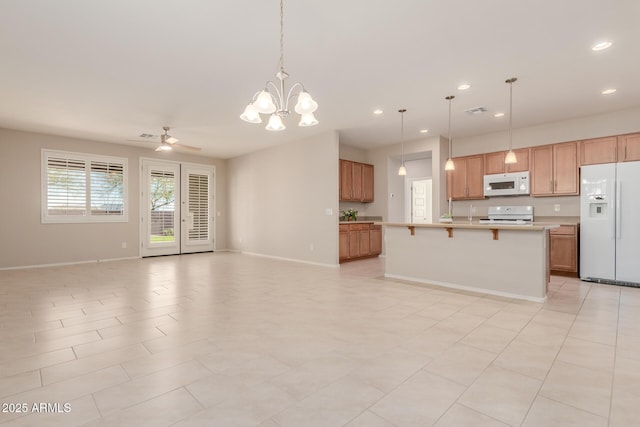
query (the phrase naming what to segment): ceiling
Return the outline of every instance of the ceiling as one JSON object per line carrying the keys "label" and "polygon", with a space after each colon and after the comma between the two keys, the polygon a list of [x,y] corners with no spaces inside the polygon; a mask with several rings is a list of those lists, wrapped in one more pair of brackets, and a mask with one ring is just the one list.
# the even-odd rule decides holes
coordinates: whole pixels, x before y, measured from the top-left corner
{"label": "ceiling", "polygon": [[[398,142],[400,125],[399,108],[405,108],[405,140],[422,138],[419,129],[429,129],[427,136],[447,135],[447,95],[453,95],[453,137],[476,135],[508,129],[508,117],[494,118],[494,112],[508,112],[508,85],[503,82],[511,76],[519,78],[513,87],[513,124],[515,128],[609,112],[640,106],[640,2],[636,0],[395,0],[285,0],[285,67],[292,83],[300,80],[319,104],[317,127],[298,128],[296,116],[287,118],[287,131],[272,133],[262,126],[243,122],[238,117],[250,99],[275,74],[279,53],[279,6],[277,0],[113,0],[100,2],[81,0],[0,0],[0,94],[0,127],[118,143],[153,145],[126,141],[145,133],[160,134],[164,124],[185,144],[202,147],[204,155],[226,158],[338,129],[341,143],[366,148]],[[612,48],[594,53],[590,46],[602,40],[613,41]],[[488,113],[472,116],[463,110],[483,105]],[[619,90],[605,97],[599,93],[610,86]],[[456,89],[460,83],[472,84],[465,92]],[[376,107],[385,112],[377,117],[371,113]]]}

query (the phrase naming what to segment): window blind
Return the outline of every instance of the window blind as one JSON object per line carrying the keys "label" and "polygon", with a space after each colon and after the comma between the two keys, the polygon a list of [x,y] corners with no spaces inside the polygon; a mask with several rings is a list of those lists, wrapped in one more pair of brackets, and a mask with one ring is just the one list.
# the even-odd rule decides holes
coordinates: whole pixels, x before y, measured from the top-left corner
{"label": "window blind", "polygon": [[127,160],[123,158],[116,158],[78,153],[73,153],[49,150],[43,150],[43,173],[42,222],[99,222],[126,221],[127,167]]}

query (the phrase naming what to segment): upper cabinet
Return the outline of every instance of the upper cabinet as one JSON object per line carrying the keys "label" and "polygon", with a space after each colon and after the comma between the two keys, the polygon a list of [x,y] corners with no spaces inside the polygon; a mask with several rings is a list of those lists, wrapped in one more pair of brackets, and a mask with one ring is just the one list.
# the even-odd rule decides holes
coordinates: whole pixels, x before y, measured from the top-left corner
{"label": "upper cabinet", "polygon": [[531,148],[531,196],[579,195],[578,148],[578,142],[568,142],[565,143],[541,146]]}
{"label": "upper cabinet", "polygon": [[580,145],[580,166],[607,163],[613,163],[617,161],[617,156],[618,146],[617,139],[614,135],[613,137],[597,138],[582,141]]}
{"label": "upper cabinet", "polygon": [[339,201],[373,202],[374,194],[374,169],[373,165],[356,162],[340,159],[340,190]]}
{"label": "upper cabinet", "polygon": [[505,164],[504,162],[507,152],[503,151],[484,154],[485,175],[494,174],[529,171],[529,158],[530,148],[524,148],[515,150],[514,151],[518,162],[514,164]]}
{"label": "upper cabinet", "polygon": [[640,132],[635,134],[621,135],[617,137],[618,143],[618,161],[622,162],[631,161],[640,161]]}
{"label": "upper cabinet", "polygon": [[475,156],[458,157],[453,159],[455,170],[447,172],[447,197],[456,200],[462,200],[483,199],[484,155],[473,155]]}

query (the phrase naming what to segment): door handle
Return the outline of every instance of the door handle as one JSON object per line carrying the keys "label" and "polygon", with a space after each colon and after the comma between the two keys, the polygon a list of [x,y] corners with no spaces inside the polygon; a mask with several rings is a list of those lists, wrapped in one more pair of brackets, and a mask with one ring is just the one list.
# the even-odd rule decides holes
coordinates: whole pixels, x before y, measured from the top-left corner
{"label": "door handle", "polygon": [[616,184],[616,238],[619,239],[621,238],[621,230],[622,226],[621,221],[621,181],[618,180]]}

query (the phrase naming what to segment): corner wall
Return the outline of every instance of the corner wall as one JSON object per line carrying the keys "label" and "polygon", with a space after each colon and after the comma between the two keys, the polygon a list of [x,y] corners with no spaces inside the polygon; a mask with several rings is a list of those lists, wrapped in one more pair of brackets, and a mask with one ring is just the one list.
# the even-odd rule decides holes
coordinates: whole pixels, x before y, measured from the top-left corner
{"label": "corner wall", "polygon": [[[338,165],[339,149],[337,132],[333,131],[318,136],[266,149],[231,159],[228,163],[229,227],[229,248],[243,252],[329,265],[338,265]],[[332,215],[325,214],[327,209],[331,209]]]}

